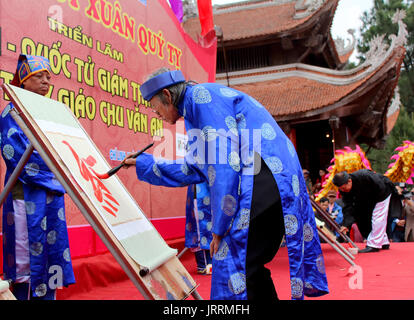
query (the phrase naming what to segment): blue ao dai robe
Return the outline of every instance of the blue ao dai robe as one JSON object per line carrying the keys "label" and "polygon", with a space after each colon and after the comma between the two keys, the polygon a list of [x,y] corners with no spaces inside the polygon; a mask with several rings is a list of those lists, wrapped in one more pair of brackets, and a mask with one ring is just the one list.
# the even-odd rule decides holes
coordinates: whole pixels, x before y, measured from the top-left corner
{"label": "blue ao dai robe", "polygon": [[210,201],[212,217],[212,232],[223,237],[218,251],[213,258],[213,268],[211,292],[211,299],[247,300],[245,260],[253,184],[254,153],[259,154],[272,172],[279,188],[283,210],[290,270],[291,294],[292,299],[302,299],[306,296],[318,296],[328,293],[328,288],[323,257],[316,227],[314,215],[298,158],[293,145],[266,109],[256,100],[244,93],[218,84],[206,83],[187,87],[184,96],[179,105],[179,112],[184,118],[186,130],[189,137],[189,150],[184,160],[170,161],[155,159],[152,155],[144,154],[137,158],[136,171],[139,179],[155,185],[178,187],[196,183],[207,182],[210,188]]}
{"label": "blue ao dai robe", "polygon": [[[65,190],[35,150],[18,178],[23,185],[25,207],[26,211],[30,258],[30,284],[34,296],[43,297],[50,289],[54,290],[58,286],[66,286],[75,282],[71,260],[65,214],[64,196]],[[14,107],[10,102],[3,111],[0,118],[1,150],[7,169],[5,176],[5,185],[16,166],[29,144],[28,139],[8,112]],[[6,279],[16,280],[16,244],[13,197],[10,192],[3,206],[3,269]]]}

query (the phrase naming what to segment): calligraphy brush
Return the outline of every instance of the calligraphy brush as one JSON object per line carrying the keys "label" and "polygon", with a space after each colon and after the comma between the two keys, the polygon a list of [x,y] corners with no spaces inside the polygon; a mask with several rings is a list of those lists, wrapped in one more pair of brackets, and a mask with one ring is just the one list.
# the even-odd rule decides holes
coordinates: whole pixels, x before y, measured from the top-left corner
{"label": "calligraphy brush", "polygon": [[[96,176],[100,179],[106,179],[110,177],[121,169],[125,164],[126,163],[121,163],[121,164],[111,169],[106,173],[102,174],[99,174],[95,172]],[[136,158],[137,157],[155,144],[154,143],[153,141],[152,143],[146,146],[146,147],[132,155],[131,159],[132,158]]]}

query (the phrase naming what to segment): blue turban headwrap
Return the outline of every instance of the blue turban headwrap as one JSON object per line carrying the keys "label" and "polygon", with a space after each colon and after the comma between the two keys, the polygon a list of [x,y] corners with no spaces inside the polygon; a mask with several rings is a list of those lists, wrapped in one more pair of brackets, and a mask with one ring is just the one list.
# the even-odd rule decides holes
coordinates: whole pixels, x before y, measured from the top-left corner
{"label": "blue turban headwrap", "polygon": [[51,72],[50,63],[48,59],[44,57],[40,56],[27,55],[21,54],[19,57],[16,71],[13,79],[11,82],[12,85],[17,86],[21,86],[23,82],[35,74],[43,71],[47,71],[50,75]]}

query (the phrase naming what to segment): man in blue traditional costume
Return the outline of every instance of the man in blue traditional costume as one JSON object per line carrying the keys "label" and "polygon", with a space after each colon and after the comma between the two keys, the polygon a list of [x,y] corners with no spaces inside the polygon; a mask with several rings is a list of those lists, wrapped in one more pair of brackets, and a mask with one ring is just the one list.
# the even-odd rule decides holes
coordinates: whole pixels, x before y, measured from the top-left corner
{"label": "man in blue traditional costume", "polygon": [[266,109],[256,100],[244,93],[222,85],[212,83],[196,84],[186,81],[181,71],[172,71],[162,68],[150,76],[140,89],[144,98],[150,102],[155,112],[164,120],[173,125],[183,116],[189,141],[189,150],[184,159],[173,161],[158,159],[146,153],[135,159],[128,158],[123,161],[127,165],[135,165],[138,179],[157,185],[176,187],[204,182],[208,183],[210,190],[210,203],[213,220],[212,227],[213,238],[210,247],[213,258],[213,269],[211,291],[211,299],[242,300],[262,300],[277,299],[277,294],[269,270],[263,266],[274,258],[285,233],[289,259],[292,299],[302,299],[306,296],[318,296],[328,293],[324,262],[312,209],[299,161],[293,145]]}
{"label": "man in blue traditional costume", "polygon": [[[66,223],[64,197],[65,190],[41,158],[37,151],[34,151],[29,159],[11,192],[5,201],[3,208],[3,267],[5,278],[13,281],[12,290],[17,299],[22,300],[34,299],[51,300],[56,299],[56,288],[66,286],[75,282],[71,260]],[[10,115],[10,110],[15,107],[10,102],[3,111],[0,118],[1,148],[3,158],[7,167],[5,179],[6,184],[30,142],[26,136]],[[16,72],[11,84],[44,96],[49,92],[51,74],[49,61],[45,57],[26,55],[20,55]]]}
{"label": "man in blue traditional costume", "polygon": [[197,266],[197,272],[201,274],[211,274],[212,261],[209,250],[212,238],[212,234],[211,230],[212,226],[212,221],[210,205],[210,195],[209,188],[207,183],[201,183],[196,185],[191,185],[188,187],[186,208],[185,245],[188,248],[194,253]]}

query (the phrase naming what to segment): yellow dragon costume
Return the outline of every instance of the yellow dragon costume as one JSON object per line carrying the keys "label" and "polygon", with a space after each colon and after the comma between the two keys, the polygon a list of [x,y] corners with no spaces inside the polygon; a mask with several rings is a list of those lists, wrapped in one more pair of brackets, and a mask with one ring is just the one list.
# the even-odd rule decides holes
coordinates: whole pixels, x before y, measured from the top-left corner
{"label": "yellow dragon costume", "polygon": [[[325,181],[320,192],[315,196],[315,201],[319,201],[322,197],[326,197],[328,192],[332,190],[338,191],[332,181],[335,174],[344,171],[351,173],[361,169],[368,169],[372,170],[370,163],[362,149],[357,145],[354,151],[349,146],[341,150],[337,150],[334,157],[331,161],[332,165],[328,169],[327,179]],[[414,172],[414,143],[410,141],[404,141],[403,144],[395,149],[396,154],[394,154],[390,159],[394,161],[389,165],[387,171],[384,175],[388,177],[393,182],[405,182],[408,184],[413,184]]]}

